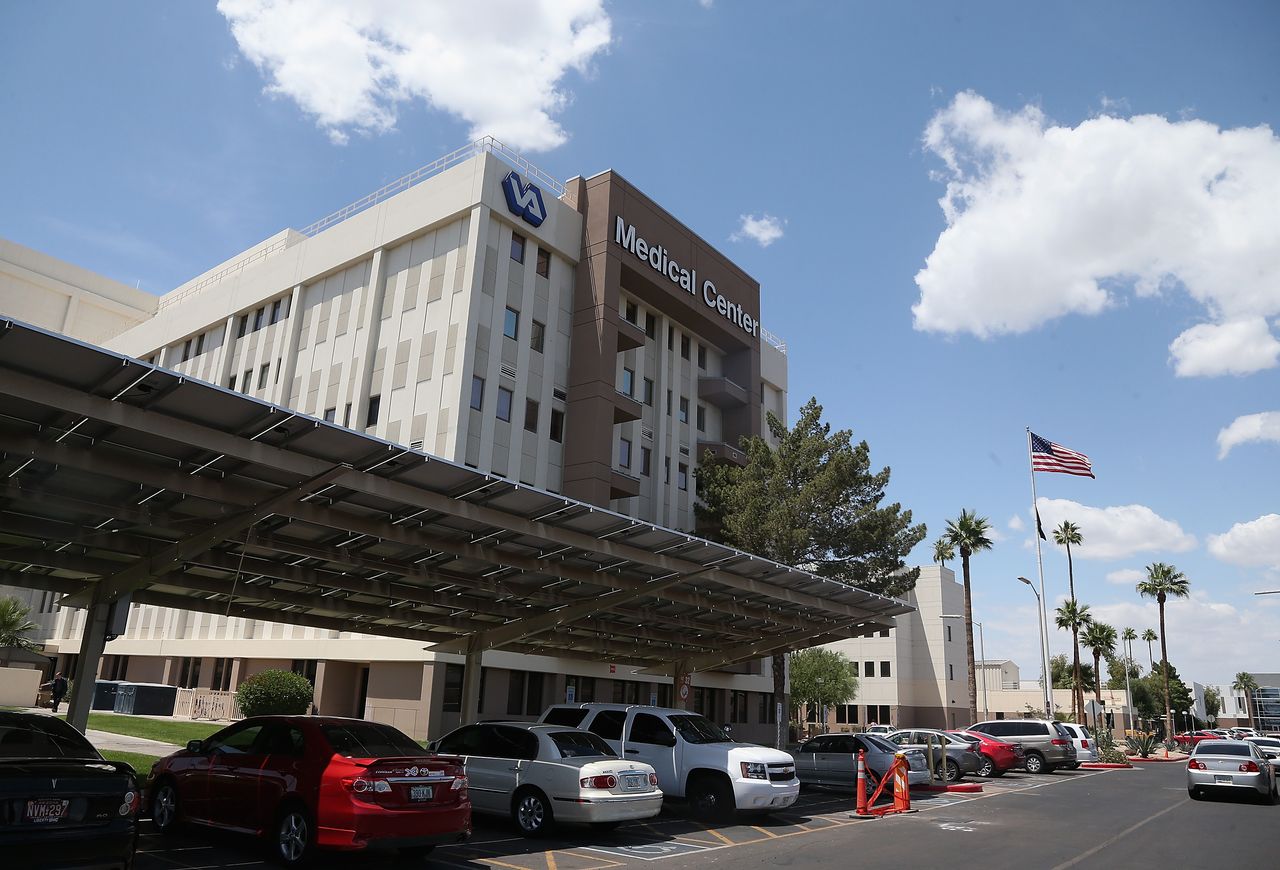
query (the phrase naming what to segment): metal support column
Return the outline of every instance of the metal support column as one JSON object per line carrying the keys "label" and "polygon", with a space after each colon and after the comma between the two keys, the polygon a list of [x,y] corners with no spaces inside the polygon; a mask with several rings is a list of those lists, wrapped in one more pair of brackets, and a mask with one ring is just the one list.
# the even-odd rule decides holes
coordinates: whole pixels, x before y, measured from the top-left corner
{"label": "metal support column", "polygon": [[690,670],[690,664],[688,660],[683,659],[677,661],[672,664],[671,672],[673,677],[673,689],[672,706],[678,709],[687,710],[692,709],[692,674]]}
{"label": "metal support column", "polygon": [[460,725],[470,724],[478,721],[480,700],[480,685],[483,651],[478,641],[467,650],[465,659],[463,680]]}
{"label": "metal support column", "polygon": [[95,584],[94,592],[87,608],[85,624],[82,634],[80,649],[72,677],[73,689],[68,706],[67,721],[70,725],[83,733],[87,727],[88,718],[95,692],[96,680],[99,664],[105,647],[110,605],[100,584]]}

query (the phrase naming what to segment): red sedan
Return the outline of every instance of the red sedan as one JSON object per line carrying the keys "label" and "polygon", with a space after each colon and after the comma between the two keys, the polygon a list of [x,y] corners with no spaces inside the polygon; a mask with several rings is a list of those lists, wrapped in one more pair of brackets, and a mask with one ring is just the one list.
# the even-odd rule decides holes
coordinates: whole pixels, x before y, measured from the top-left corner
{"label": "red sedan", "polygon": [[466,778],[459,760],[435,757],[395,727],[362,720],[327,717],[264,716],[246,719],[155,763],[146,786],[153,822],[163,835],[185,821],[266,837],[274,857],[289,867],[304,863],[316,849],[356,850],[392,848],[411,855],[426,855],[436,844],[466,841],[471,834],[471,811]]}
{"label": "red sedan", "polygon": [[1002,741],[982,732],[957,730],[947,732],[975,744],[983,759],[976,775],[983,777],[997,777],[1012,769],[1022,767],[1024,763],[1024,755],[1021,745]]}
{"label": "red sedan", "polygon": [[1189,750],[1202,741],[1208,740],[1221,739],[1219,736],[1210,732],[1201,730],[1198,730],[1175,735],[1173,740],[1185,749]]}

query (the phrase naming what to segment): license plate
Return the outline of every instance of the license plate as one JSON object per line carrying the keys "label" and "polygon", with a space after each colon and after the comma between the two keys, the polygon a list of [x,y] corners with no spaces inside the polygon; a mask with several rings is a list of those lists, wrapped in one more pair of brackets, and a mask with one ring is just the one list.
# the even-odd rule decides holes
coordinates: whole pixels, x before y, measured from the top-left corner
{"label": "license plate", "polygon": [[66,817],[69,804],[68,800],[48,799],[36,799],[25,802],[24,821],[40,824],[47,823],[55,823]]}
{"label": "license plate", "polygon": [[648,776],[641,774],[632,774],[630,775],[625,775],[622,779],[623,788],[627,790],[642,790],[648,786]]}
{"label": "license plate", "polygon": [[415,785],[410,787],[409,796],[411,801],[428,801],[432,799],[433,795],[433,787],[429,785]]}
{"label": "license plate", "polygon": [[1232,784],[1234,779],[1230,776],[1227,776],[1217,775],[1215,778],[1215,782],[1221,784]]}

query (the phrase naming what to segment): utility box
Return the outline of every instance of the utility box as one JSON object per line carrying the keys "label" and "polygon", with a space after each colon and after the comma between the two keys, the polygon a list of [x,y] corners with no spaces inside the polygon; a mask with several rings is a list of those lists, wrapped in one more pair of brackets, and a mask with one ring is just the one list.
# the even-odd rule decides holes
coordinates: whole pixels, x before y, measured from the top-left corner
{"label": "utility box", "polygon": [[122,683],[118,688],[114,712],[125,714],[138,715],[172,716],[175,708],[177,687],[162,684],[140,683]]}
{"label": "utility box", "polygon": [[96,710],[110,711],[114,710],[120,681],[96,680],[95,689],[91,709]]}

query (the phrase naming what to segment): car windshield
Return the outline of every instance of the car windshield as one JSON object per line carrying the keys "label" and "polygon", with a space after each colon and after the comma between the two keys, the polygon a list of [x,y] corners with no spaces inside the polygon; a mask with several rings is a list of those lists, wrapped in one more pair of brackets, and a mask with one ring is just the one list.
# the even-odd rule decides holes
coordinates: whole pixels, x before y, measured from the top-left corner
{"label": "car windshield", "polygon": [[861,737],[867,744],[880,750],[891,754],[899,751],[900,747],[872,734],[865,734]]}
{"label": "car windshield", "polygon": [[426,754],[424,748],[399,730],[384,724],[369,722],[349,722],[349,723],[322,725],[321,731],[336,753],[351,758],[369,758],[415,756]]}
{"label": "car windshield", "polygon": [[42,715],[0,715],[0,758],[13,759],[54,758],[79,758],[101,760],[99,753],[83,736],[61,720]]}
{"label": "car windshield", "polygon": [[572,727],[578,727],[589,711],[583,708],[552,708],[546,712],[541,721],[548,724]]}
{"label": "car windshield", "polygon": [[1194,755],[1225,755],[1251,757],[1252,753],[1248,744],[1235,742],[1217,741],[1203,741],[1196,745]]}
{"label": "car windshield", "polygon": [[551,738],[563,758],[590,757],[602,757],[613,758],[617,757],[616,753],[600,738],[595,734],[583,731],[563,731],[551,733]]}
{"label": "car windshield", "polygon": [[1271,748],[1275,748],[1280,747],[1280,740],[1269,738],[1253,738],[1250,742],[1260,746]]}
{"label": "car windshield", "polygon": [[678,734],[687,742],[693,744],[704,744],[722,742],[732,742],[730,738],[719,728],[702,716],[682,714],[672,715],[670,719]]}
{"label": "car windshield", "polygon": [[981,742],[980,738],[971,734],[965,733],[959,733],[951,735],[972,744],[977,744]]}

